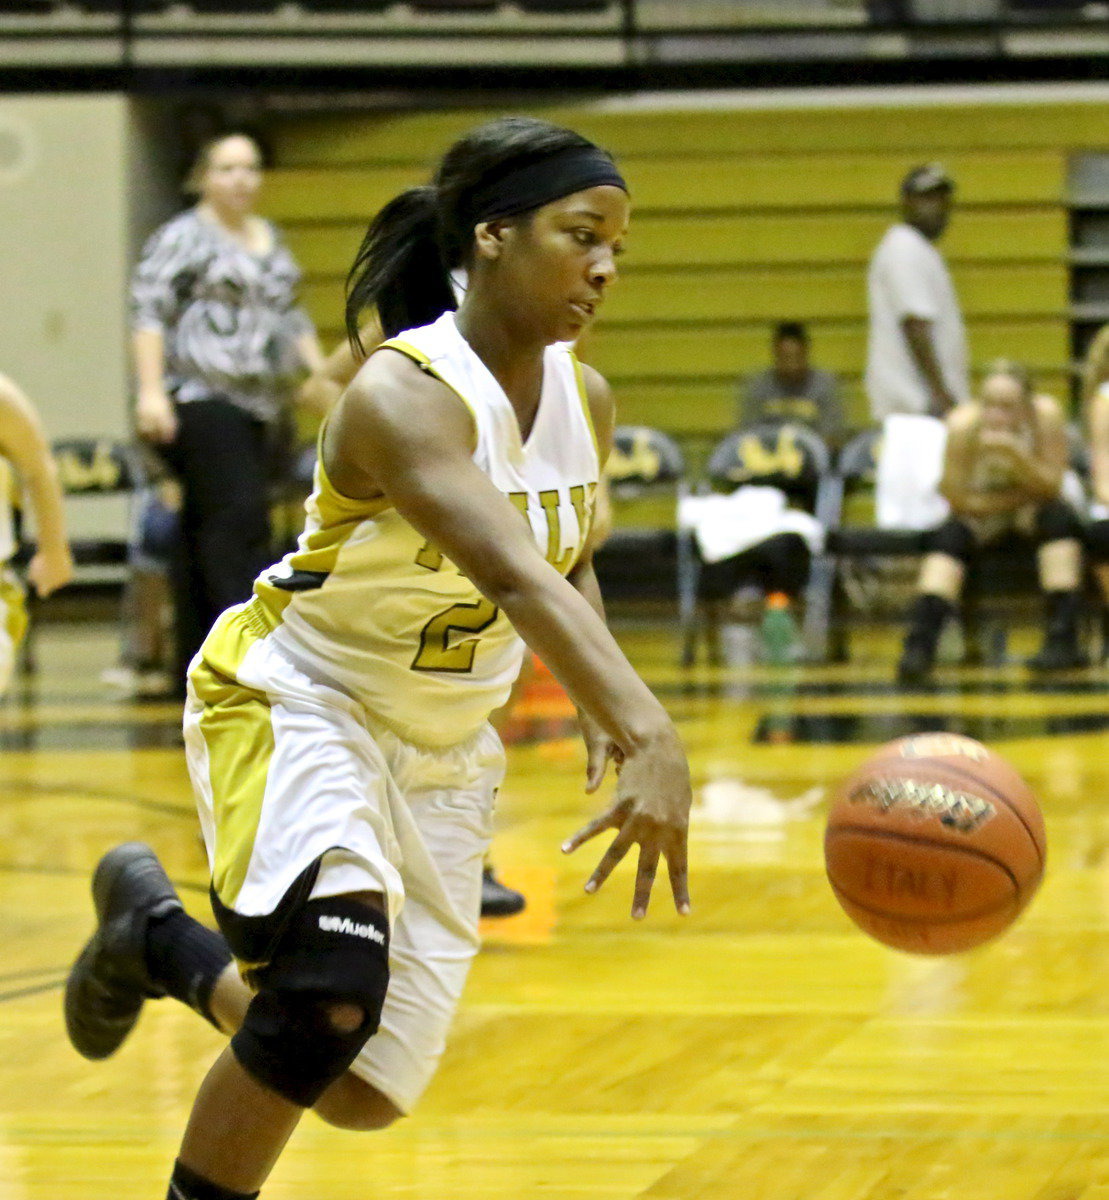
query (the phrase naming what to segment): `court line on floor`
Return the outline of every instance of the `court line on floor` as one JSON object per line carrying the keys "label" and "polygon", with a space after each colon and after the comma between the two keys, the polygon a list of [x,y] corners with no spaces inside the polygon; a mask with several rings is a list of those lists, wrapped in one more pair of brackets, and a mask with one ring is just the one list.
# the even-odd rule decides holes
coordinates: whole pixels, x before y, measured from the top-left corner
{"label": "court line on floor", "polygon": [[22,799],[19,795],[5,797],[3,793],[10,791],[69,798],[100,800],[129,805],[137,808],[169,815],[195,818],[196,810],[193,806],[179,805],[132,794],[120,793],[87,787],[76,783],[43,783],[38,781],[0,778],[0,802]]}

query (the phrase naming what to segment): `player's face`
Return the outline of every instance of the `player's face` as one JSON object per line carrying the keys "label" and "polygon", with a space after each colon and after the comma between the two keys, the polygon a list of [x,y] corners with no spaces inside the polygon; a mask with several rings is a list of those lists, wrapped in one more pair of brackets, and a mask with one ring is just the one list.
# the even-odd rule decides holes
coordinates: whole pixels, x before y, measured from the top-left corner
{"label": "player's face", "polygon": [[799,339],[785,336],[774,345],[774,361],[776,374],[783,381],[796,384],[804,381],[809,369],[807,348],[805,343]]}
{"label": "player's face", "polygon": [[617,278],[617,259],[622,251],[630,214],[629,195],[617,186],[604,185],[581,191],[543,206],[517,227],[501,264],[502,278],[522,314],[526,313],[545,342],[574,341],[593,321],[608,289]]}
{"label": "player's face", "polygon": [[222,211],[239,215],[247,214],[253,210],[262,181],[262,166],[258,148],[251,139],[241,136],[232,136],[219,141],[210,149],[200,183],[202,198]]}
{"label": "player's face", "polygon": [[1017,432],[1024,423],[1028,409],[1027,400],[1022,386],[1019,381],[1007,375],[998,374],[988,378],[983,382],[981,391],[982,427],[993,432]]}

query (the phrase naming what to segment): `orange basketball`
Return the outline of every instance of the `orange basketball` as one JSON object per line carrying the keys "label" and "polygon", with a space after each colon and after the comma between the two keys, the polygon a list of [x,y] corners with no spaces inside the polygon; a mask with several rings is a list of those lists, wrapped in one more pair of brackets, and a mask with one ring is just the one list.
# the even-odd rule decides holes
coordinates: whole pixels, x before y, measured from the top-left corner
{"label": "orange basketball", "polygon": [[856,924],[874,938],[897,949],[924,954],[945,954],[977,946],[1005,930],[1032,899],[1042,877],[1047,847],[1043,819],[1031,790],[1010,764],[980,743],[960,735],[936,732],[899,739],[883,747],[835,790],[825,836],[825,868],[838,901]]}

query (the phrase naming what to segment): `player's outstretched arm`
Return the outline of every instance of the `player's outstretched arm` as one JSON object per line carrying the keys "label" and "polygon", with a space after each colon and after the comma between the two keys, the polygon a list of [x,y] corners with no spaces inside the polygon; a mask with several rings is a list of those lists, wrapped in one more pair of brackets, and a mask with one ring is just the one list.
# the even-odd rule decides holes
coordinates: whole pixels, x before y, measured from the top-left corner
{"label": "player's outstretched arm", "polygon": [[66,535],[63,498],[56,467],[35,409],[17,386],[6,377],[0,376],[0,451],[14,466],[28,497],[36,528],[37,550],[28,567],[28,578],[38,595],[46,596],[69,582],[73,575],[73,563]]}
{"label": "player's outstretched arm", "polygon": [[579,834],[575,845],[605,828],[617,828],[618,834],[587,887],[594,891],[634,844],[640,846],[640,871],[632,915],[643,916],[660,854],[667,857],[679,912],[689,909],[685,878],[685,848],[690,796],[688,765],[675,729],[661,705],[631,667],[592,604],[543,559],[519,513],[472,460],[474,422],[463,402],[401,354],[383,351],[371,358],[332,413],[323,442],[324,467],[336,488],[347,496],[369,498],[382,494],[499,608],[561,681],[574,701],[610,736],[623,757],[617,803],[592,832]]}

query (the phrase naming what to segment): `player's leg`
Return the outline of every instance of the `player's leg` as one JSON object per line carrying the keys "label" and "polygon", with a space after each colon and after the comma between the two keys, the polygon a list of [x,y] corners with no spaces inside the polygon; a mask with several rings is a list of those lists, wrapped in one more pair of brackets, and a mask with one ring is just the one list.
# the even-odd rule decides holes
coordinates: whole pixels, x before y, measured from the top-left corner
{"label": "player's leg", "polygon": [[403,850],[406,901],[394,925],[390,956],[391,978],[379,1029],[359,1056],[343,1084],[328,1095],[316,1111],[334,1123],[358,1129],[373,1112],[354,1095],[350,1108],[344,1107],[344,1089],[353,1090],[351,1076],[358,1077],[388,1099],[401,1114],[410,1112],[436,1071],[472,960],[479,946],[478,913],[483,860],[491,835],[494,798],[504,775],[504,754],[496,733],[487,727],[465,746],[432,755],[396,744],[389,753],[397,776],[406,778],[405,800],[418,834]]}
{"label": "player's leg", "polygon": [[263,1185],[304,1110],[313,1107],[344,1074],[378,1026],[389,980],[389,926],[382,894],[365,892],[309,899],[286,917],[269,961],[248,973],[257,990],[231,1043],[210,1070],[198,1093],[174,1171],[169,1197],[182,1200],[251,1196]]}
{"label": "player's leg", "polygon": [[[84,1056],[98,1060],[113,1054],[133,1028],[147,999],[168,996],[178,999],[230,1037],[240,1030],[255,993],[242,977],[222,934],[206,927],[187,914],[153,850],[140,843],[127,843],[107,853],[94,876],[94,894],[99,926],[69,976],[65,1002],[67,1027],[72,1043]],[[400,1115],[397,1109],[362,1080],[352,1077],[335,1082],[336,1104],[345,1116],[345,1124],[367,1129],[384,1127]],[[327,1119],[327,1104],[320,1104],[321,1114]]]}
{"label": "player's leg", "polygon": [[1077,515],[1071,506],[1061,499],[1056,499],[1040,507],[1034,518],[1034,537],[1038,545],[1037,560],[1039,579],[1045,600],[1044,638],[1041,648],[1027,663],[1036,670],[1062,670],[1086,665],[1087,660],[1079,645],[1079,632],[1082,604],[1082,530]]}
{"label": "player's leg", "polygon": [[926,678],[932,670],[940,637],[945,624],[956,612],[965,579],[967,567],[976,550],[976,541],[970,526],[955,517],[949,517],[931,536],[929,552],[922,563],[915,600],[910,607],[908,625],[897,673],[899,682],[914,683]]}

